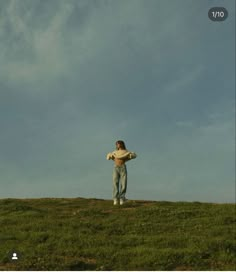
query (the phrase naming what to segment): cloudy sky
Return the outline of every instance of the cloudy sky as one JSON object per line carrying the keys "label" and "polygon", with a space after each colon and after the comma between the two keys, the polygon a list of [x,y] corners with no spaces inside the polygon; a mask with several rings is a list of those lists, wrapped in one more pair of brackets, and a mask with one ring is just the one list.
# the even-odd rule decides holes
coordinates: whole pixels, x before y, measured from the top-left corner
{"label": "cloudy sky", "polygon": [[[115,140],[124,140],[128,149],[137,153],[137,159],[128,162],[128,180],[127,199],[180,201],[233,202],[235,189],[235,41],[235,1],[172,0],[53,0],[49,1],[31,0],[0,0],[0,198],[77,197],[112,199],[112,175],[113,161],[106,161],[106,154],[114,149]],[[215,6],[223,6],[230,12],[225,22],[214,22],[208,19],[208,10]]]}

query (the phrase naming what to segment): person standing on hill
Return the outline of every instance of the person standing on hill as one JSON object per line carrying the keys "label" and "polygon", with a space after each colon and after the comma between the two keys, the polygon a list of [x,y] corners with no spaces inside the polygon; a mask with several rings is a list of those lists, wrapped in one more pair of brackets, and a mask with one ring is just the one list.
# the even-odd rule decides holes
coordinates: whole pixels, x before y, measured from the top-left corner
{"label": "person standing on hill", "polygon": [[[113,175],[113,204],[116,205],[119,203],[122,205],[124,204],[126,200],[125,196],[127,188],[127,174],[126,161],[128,161],[137,157],[137,155],[133,152],[128,151],[126,148],[124,141],[118,140],[116,143],[116,150],[112,152],[107,154],[107,160],[113,160],[114,162]],[[120,186],[120,191],[119,189]]]}

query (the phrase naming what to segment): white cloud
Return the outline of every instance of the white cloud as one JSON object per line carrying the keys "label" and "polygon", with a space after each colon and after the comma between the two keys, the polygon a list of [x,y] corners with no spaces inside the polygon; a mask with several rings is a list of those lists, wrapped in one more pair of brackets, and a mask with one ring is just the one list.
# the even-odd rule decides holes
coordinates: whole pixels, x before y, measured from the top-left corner
{"label": "white cloud", "polygon": [[[4,44],[0,47],[4,49],[5,53],[1,55],[1,61],[4,65],[1,70],[1,79],[14,86],[19,86],[19,84],[23,84],[36,85],[40,83],[52,82],[56,78],[68,72],[69,62],[66,57],[63,46],[64,42],[64,25],[71,12],[72,12],[73,6],[68,3],[65,3],[52,15],[48,25],[45,29],[38,27],[33,28],[30,23],[29,17],[33,17],[34,10],[32,9],[27,10],[26,2],[14,1],[10,1],[5,15],[1,20],[2,31],[7,31],[7,27],[11,29],[8,35],[12,37],[11,40],[6,40]],[[25,8],[23,15],[19,9],[23,7]],[[29,48],[28,52],[25,52],[24,48]],[[20,37],[20,42],[17,41],[17,37]],[[13,42],[17,43],[12,47]]]}
{"label": "white cloud", "polygon": [[195,85],[199,82],[201,81],[201,77],[204,73],[206,69],[200,64],[197,64],[197,67],[193,67],[193,69],[191,70],[186,70],[186,68],[183,68],[179,70],[176,74],[179,75],[179,78],[171,80],[171,81],[167,83],[163,91],[164,92],[167,94],[177,94],[185,92],[191,92],[191,87]]}

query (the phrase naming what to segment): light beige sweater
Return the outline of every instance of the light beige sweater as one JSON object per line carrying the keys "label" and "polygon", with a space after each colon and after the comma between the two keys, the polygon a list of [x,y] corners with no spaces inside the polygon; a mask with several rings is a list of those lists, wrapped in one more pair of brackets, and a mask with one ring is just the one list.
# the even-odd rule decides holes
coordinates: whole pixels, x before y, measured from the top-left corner
{"label": "light beige sweater", "polygon": [[126,159],[124,158],[131,159],[135,159],[137,157],[136,153],[126,150],[116,150],[107,154],[107,160],[110,160],[114,158],[121,159]]}

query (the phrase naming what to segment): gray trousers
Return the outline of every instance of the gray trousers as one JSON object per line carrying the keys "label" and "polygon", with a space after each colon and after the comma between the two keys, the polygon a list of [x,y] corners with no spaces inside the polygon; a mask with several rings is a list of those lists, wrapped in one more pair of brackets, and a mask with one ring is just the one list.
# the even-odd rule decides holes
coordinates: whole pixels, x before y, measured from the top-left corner
{"label": "gray trousers", "polygon": [[118,166],[114,165],[113,172],[113,199],[125,199],[125,195],[127,187],[127,169],[125,164],[121,166]]}

